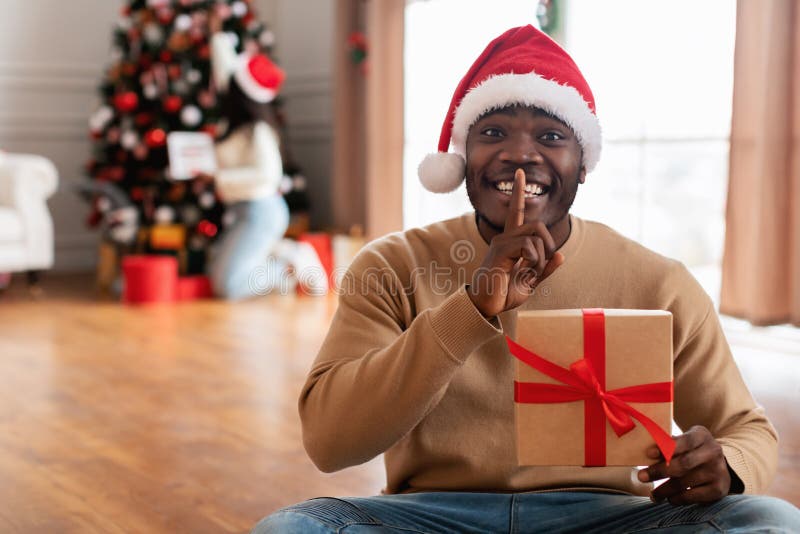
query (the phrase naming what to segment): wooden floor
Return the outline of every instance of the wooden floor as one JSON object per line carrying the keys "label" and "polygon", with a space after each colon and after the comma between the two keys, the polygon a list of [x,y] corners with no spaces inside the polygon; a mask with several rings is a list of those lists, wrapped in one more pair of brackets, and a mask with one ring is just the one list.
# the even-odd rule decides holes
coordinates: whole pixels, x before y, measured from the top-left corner
{"label": "wooden floor", "polygon": [[[318,495],[374,495],[383,485],[383,470],[378,460],[334,475],[319,474],[303,452],[296,409],[297,394],[335,308],[335,300],[275,296],[238,304],[210,301],[146,308],[133,308],[94,298],[88,277],[50,277],[45,281],[46,297],[33,300],[19,282],[0,297],[0,532],[246,532],[259,519],[279,507]],[[782,434],[780,472],[770,493],[800,505],[800,337],[795,330],[752,332],[748,327],[732,323],[731,339],[746,379]]]}

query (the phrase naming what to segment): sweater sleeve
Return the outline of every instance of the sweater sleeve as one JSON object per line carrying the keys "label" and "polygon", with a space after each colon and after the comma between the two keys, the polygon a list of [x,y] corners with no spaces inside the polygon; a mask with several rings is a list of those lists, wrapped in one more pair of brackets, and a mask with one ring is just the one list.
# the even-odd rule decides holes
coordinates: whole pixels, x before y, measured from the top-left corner
{"label": "sweater sleeve", "polygon": [[413,429],[440,401],[452,378],[471,353],[500,332],[477,311],[463,286],[437,305],[412,316],[412,307],[399,277],[375,251],[367,249],[360,254],[345,277],[341,290],[337,312],[300,396],[299,405],[305,447],[311,459],[322,471],[330,472],[365,462],[382,453]]}
{"label": "sweater sleeve", "polygon": [[[745,384],[733,358],[710,298],[698,287],[704,306],[695,301],[701,319],[693,329],[689,329],[683,343],[675,348],[677,352],[674,366],[675,394],[675,420],[684,431],[694,425],[706,426],[722,447],[728,464],[744,484],[744,493],[764,493],[775,474],[777,462],[777,434],[761,407],[757,405]],[[692,287],[687,293],[696,293]]]}

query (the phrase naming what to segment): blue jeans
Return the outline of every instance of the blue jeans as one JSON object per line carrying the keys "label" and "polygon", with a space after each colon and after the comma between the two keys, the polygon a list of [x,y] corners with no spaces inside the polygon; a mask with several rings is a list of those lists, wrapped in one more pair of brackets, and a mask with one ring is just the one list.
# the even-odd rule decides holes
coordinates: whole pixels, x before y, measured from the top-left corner
{"label": "blue jeans", "polygon": [[285,201],[281,195],[273,195],[268,197],[234,203],[227,208],[235,217],[233,224],[225,230],[212,255],[208,271],[212,286],[216,295],[222,298],[239,299],[268,293],[280,285],[286,274],[284,263],[268,256],[275,244],[283,237],[289,222],[289,212]]}
{"label": "blue jeans", "polygon": [[733,495],[707,506],[673,506],[668,503],[653,504],[648,498],[606,493],[566,492],[506,494],[441,492],[340,499],[332,498],[313,499],[278,511],[261,521],[252,532],[257,534],[278,533],[517,533],[539,532],[548,533],[629,533],[638,532],[659,533],[744,532],[800,533],[800,511],[789,503],[773,497]]}

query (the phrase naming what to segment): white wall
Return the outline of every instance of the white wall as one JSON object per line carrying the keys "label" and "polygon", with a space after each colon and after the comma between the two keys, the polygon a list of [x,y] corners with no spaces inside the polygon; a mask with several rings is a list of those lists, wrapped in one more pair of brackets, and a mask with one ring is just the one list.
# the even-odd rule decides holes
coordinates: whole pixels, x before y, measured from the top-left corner
{"label": "white wall", "polygon": [[0,0],[0,99],[0,149],[12,152],[25,152],[42,154],[53,160],[59,170],[61,179],[58,191],[49,202],[54,217],[56,245],[56,269],[63,270],[91,269],[95,263],[97,236],[87,230],[84,223],[88,210],[84,202],[71,191],[72,184],[84,178],[83,167],[90,154],[87,118],[97,101],[96,91],[108,56],[112,24],[116,20],[121,0]]}
{"label": "white wall", "polygon": [[[56,271],[91,270],[95,266],[98,236],[84,226],[89,207],[71,191],[77,181],[85,179],[84,165],[90,155],[87,118],[98,102],[97,87],[107,64],[113,26],[124,0],[0,0],[0,104],[0,149],[12,152],[39,153],[53,160],[61,175],[59,190],[49,202],[55,223],[56,253]],[[315,226],[325,227],[331,220],[328,190],[331,153],[331,55],[333,0],[256,0],[259,17],[266,21],[276,34],[276,55],[288,73],[285,92],[292,145],[296,158],[308,177]]]}
{"label": "white wall", "polygon": [[260,18],[266,22],[276,34],[276,44],[273,50],[278,61],[288,74],[283,93],[287,101],[286,112],[290,129],[291,144],[295,158],[304,170],[309,182],[309,193],[311,198],[313,223],[316,227],[323,228],[331,224],[332,218],[329,189],[332,160],[332,57],[334,13],[335,0],[256,0],[256,4]]}

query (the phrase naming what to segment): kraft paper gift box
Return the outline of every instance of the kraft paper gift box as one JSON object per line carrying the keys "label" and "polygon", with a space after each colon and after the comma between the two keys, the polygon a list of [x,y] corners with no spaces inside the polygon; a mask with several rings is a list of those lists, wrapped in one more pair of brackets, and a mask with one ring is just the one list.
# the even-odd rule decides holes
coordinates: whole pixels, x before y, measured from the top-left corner
{"label": "kraft paper gift box", "polygon": [[669,435],[672,421],[672,314],[661,310],[576,309],[572,310],[524,311],[517,313],[517,342],[507,339],[512,355],[516,357],[515,406],[518,463],[522,465],[627,466],[650,465],[654,460],[646,456],[647,448],[658,442],[663,454],[670,459],[675,444]]}

